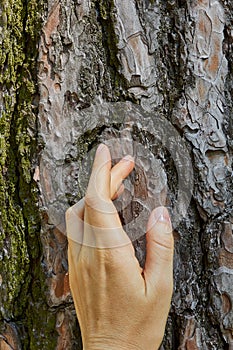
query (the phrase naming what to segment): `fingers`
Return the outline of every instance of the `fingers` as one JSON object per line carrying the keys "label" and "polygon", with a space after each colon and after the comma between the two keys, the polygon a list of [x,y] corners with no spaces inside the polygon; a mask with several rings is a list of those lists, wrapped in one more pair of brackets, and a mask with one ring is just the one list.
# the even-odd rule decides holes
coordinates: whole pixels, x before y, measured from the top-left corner
{"label": "fingers", "polygon": [[[81,248],[84,243],[89,246],[93,247],[96,244],[92,240],[88,242],[83,242],[84,226],[84,214],[85,202],[85,198],[82,198],[81,200],[71,207],[66,211],[66,229],[69,246],[68,244],[68,253],[69,261],[74,260],[72,261],[77,261]],[[115,193],[115,197],[119,196],[124,189],[122,184],[117,193]]]}
{"label": "fingers", "polygon": [[[129,244],[130,240],[122,228],[122,225],[119,216],[115,207],[111,200],[111,156],[108,147],[102,144],[98,148],[96,154],[90,179],[85,199],[85,208],[84,219],[85,223],[84,228],[84,237],[83,244],[94,247],[103,248],[109,248]],[[120,166],[115,168],[115,179],[121,178],[118,182],[119,184],[122,180],[122,176],[129,171],[124,169],[125,165],[123,161]],[[119,171],[122,167],[123,171]]]}
{"label": "fingers", "polygon": [[121,195],[124,191],[124,186],[125,185],[121,184],[118,190],[117,189],[117,193],[116,191],[112,197],[112,201],[115,200],[121,196]]}
{"label": "fingers", "polygon": [[[85,203],[95,207],[96,201],[100,204],[99,201],[103,202],[111,200],[110,186],[111,176],[111,157],[110,152],[107,146],[101,143],[98,147],[96,152],[91,174],[87,190]],[[96,209],[98,208],[93,208]]]}
{"label": "fingers", "polygon": [[121,223],[118,215],[116,209],[111,200],[111,191],[110,187],[111,183],[111,156],[109,150],[107,146],[102,143],[97,149],[89,182],[85,198],[85,212],[84,217],[85,223],[90,224],[94,228],[98,227],[103,228],[112,228],[121,227]]}
{"label": "fingers", "polygon": [[107,146],[101,143],[97,149],[89,182],[85,198],[85,210],[84,219],[85,223],[90,225],[94,228],[100,227],[101,228],[112,228],[121,227],[121,223],[118,215],[116,209],[111,200],[111,192],[110,188],[111,180],[111,156],[109,150]]}
{"label": "fingers", "polygon": [[66,211],[66,227],[67,237],[69,241],[69,245],[70,251],[72,247],[76,248],[74,250],[72,249],[73,254],[75,254],[76,258],[78,257],[81,247],[83,241],[84,221],[84,199],[81,199],[80,201],[71,207]]}
{"label": "fingers", "polygon": [[[85,202],[84,198],[77,203],[68,209],[66,213],[66,220],[67,236],[70,243],[77,243],[74,249],[80,250],[80,247],[76,246],[83,243],[83,232],[84,210]],[[111,198],[113,200],[117,198],[122,194],[124,190],[124,186],[122,182],[129,174],[132,170],[134,166],[134,162],[132,156],[126,156],[117,163],[111,170],[111,184],[110,188]]]}
{"label": "fingers", "polygon": [[171,297],[173,286],[173,245],[174,245],[172,232],[172,228],[170,219],[168,211],[165,207],[157,207],[151,214],[148,221],[146,238],[147,240],[147,253],[144,274],[147,286],[152,288],[152,294],[157,287],[166,296]]}
{"label": "fingers", "polygon": [[120,160],[112,169],[111,172],[111,197],[115,199],[114,196],[115,193],[118,193],[118,197],[120,195],[118,192],[122,184],[122,182],[130,173],[133,169],[135,164],[134,163],[133,157],[132,157],[129,155]]}

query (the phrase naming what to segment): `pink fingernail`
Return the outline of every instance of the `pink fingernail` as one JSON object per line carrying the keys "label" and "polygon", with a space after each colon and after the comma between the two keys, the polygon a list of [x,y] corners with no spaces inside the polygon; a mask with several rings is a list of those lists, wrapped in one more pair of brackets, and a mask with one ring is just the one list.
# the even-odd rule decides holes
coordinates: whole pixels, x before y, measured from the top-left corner
{"label": "pink fingernail", "polygon": [[172,231],[172,226],[169,214],[166,208],[162,206],[158,207],[154,210],[154,217],[155,223],[159,223],[164,224],[167,226],[166,232],[168,233],[171,233]]}
{"label": "pink fingernail", "polygon": [[98,147],[96,151],[96,154],[100,154],[104,149],[106,146],[105,144],[101,143]]}
{"label": "pink fingernail", "polygon": [[133,162],[134,160],[134,158],[130,155],[128,155],[124,157],[121,159],[128,162]]}

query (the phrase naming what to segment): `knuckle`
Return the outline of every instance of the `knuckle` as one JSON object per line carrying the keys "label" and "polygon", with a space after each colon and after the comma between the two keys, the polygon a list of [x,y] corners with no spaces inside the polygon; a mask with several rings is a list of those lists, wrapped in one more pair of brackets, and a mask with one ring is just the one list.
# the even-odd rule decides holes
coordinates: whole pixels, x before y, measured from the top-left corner
{"label": "knuckle", "polygon": [[148,233],[148,238],[149,242],[151,242],[155,244],[155,246],[160,247],[162,251],[167,252],[167,254],[171,254],[173,252],[174,248],[174,243],[173,236],[171,235],[158,235],[150,233]]}
{"label": "knuckle", "polygon": [[85,206],[92,208],[94,208],[98,207],[99,200],[100,200],[96,194],[93,194],[87,193],[85,197]]}

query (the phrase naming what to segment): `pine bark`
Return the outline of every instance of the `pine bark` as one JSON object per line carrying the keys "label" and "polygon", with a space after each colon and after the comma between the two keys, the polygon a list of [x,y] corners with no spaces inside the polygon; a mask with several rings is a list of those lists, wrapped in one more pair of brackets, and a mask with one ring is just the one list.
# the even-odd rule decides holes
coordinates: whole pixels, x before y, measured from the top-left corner
{"label": "pine bark", "polygon": [[109,145],[114,162],[129,153],[135,156],[136,169],[126,182],[124,196],[116,205],[125,228],[133,242],[139,263],[143,266],[145,259],[145,227],[148,214],[155,205],[166,204],[170,210],[174,227],[175,246],[174,269],[174,293],[162,349],[173,350],[211,349],[216,350],[233,349],[233,262],[232,211],[233,206],[232,165],[233,127],[232,118],[233,64],[232,45],[233,5],[231,0],[126,0],[68,0],[47,1],[0,0],[1,49],[0,56],[0,169],[0,350],[39,349],[82,349],[81,336],[68,283],[67,243],[64,216],[65,210],[84,195],[96,146],[102,141]]}

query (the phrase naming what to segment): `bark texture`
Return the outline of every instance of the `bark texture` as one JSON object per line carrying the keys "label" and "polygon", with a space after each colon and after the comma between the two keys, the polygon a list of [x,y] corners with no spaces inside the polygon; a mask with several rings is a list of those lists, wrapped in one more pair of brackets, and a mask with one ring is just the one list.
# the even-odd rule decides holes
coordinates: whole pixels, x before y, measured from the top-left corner
{"label": "bark texture", "polygon": [[214,350],[233,349],[233,247],[232,224],[233,193],[232,178],[232,98],[233,84],[232,45],[233,5],[231,0],[126,0],[63,0],[43,2],[16,0],[1,0],[0,5],[1,26],[0,129],[0,168],[0,346],[0,350],[21,349],[82,349],[81,338],[69,288],[64,217],[65,210],[84,195],[96,145],[102,141],[109,145],[114,162],[127,153],[135,155],[136,169],[127,181],[125,195],[116,204],[124,225],[134,244],[137,257],[143,266],[145,257],[145,224],[150,211],[155,205],[166,204],[170,209],[174,225],[174,234],[176,242],[174,264],[174,294],[165,336],[161,349],[166,350]]}

